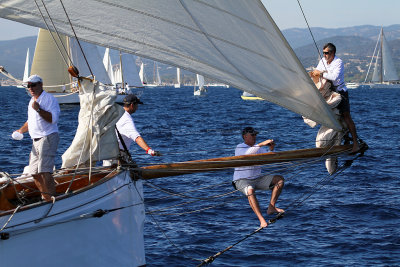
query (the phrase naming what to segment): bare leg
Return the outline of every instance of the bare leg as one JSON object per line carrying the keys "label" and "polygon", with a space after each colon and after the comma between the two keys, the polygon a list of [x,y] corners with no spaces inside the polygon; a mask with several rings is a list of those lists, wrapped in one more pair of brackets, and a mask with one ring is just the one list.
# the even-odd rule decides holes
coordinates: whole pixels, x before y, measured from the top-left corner
{"label": "bare leg", "polygon": [[350,112],[344,112],[343,114],[343,118],[348,127],[350,132],[352,136],[353,142],[353,147],[351,152],[357,152],[359,149],[359,145],[358,145],[356,129],[354,122],[351,117]]}
{"label": "bare leg", "polygon": [[38,173],[40,174],[33,175],[34,181],[36,186],[37,186],[41,193],[42,197],[45,201],[51,201],[51,196],[55,195],[56,191],[55,186],[55,182],[53,177],[51,173]]}
{"label": "bare leg", "polygon": [[276,213],[280,213],[284,212],[284,210],[276,207],[276,202],[278,199],[279,195],[280,195],[284,185],[284,178],[280,175],[275,175],[273,178],[272,183],[273,187],[270,202],[267,212],[268,216],[269,215]]}
{"label": "bare leg", "polygon": [[247,193],[248,193],[248,197],[249,203],[254,212],[258,218],[260,222],[260,227],[267,227],[268,225],[262,214],[260,210],[259,204],[256,198],[254,189],[249,189]]}

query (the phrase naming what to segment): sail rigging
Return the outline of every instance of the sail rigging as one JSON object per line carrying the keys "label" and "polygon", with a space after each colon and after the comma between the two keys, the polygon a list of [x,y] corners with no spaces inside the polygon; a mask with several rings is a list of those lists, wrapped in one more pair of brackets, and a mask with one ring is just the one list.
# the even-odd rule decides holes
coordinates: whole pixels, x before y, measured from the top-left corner
{"label": "sail rigging", "polygon": [[[128,0],[112,1],[84,1],[71,0],[65,2],[65,8],[68,13],[78,37],[85,41],[148,58],[186,69],[259,96],[331,128],[339,129],[341,128],[328,106],[324,101],[291,48],[260,1],[256,0],[248,1],[163,1],[150,0],[133,2]],[[3,2],[0,6],[0,17],[24,23],[33,26],[44,28],[45,26],[34,3],[29,1],[18,0],[9,2]],[[56,0],[50,0],[46,2],[49,14],[58,18],[54,22],[59,32],[69,36],[73,35],[62,8]],[[93,17],[102,17],[107,9],[107,20],[93,20]],[[214,25],[231,25],[222,31]],[[130,17],[123,23],[118,22],[121,17]],[[149,31],[150,28],[158,31]],[[118,24],[118,30],[114,29]]]}

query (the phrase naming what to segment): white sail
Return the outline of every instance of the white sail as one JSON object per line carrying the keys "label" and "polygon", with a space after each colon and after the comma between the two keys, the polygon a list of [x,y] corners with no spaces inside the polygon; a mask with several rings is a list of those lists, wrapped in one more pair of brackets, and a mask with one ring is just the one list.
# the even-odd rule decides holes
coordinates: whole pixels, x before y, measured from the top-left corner
{"label": "white sail", "polygon": [[28,47],[27,52],[25,66],[23,80],[24,82],[27,81],[29,76],[30,76],[29,69],[29,49]]}
{"label": "white sail", "polygon": [[196,74],[197,82],[197,84],[199,88],[200,89],[204,87],[204,77],[202,75]]}
{"label": "white sail", "polygon": [[156,79],[155,83],[158,85],[161,85],[162,81],[161,83],[161,79],[159,71],[159,67],[157,63],[156,64]]}
{"label": "white sail", "polygon": [[181,78],[180,69],[179,67],[176,69],[177,73],[177,83],[175,85],[176,88],[180,88],[181,84]]}
{"label": "white sail", "polygon": [[388,44],[382,29],[382,36],[381,34],[382,40],[382,57],[383,71],[382,75],[383,77],[383,81],[398,81],[399,79],[398,75],[393,62],[391,50]]}
{"label": "white sail", "polygon": [[[210,0],[206,2],[191,0],[182,1],[174,0],[167,1],[155,0],[133,1],[129,0],[109,1],[90,1],[70,0],[63,3],[78,37],[88,42],[135,54],[192,71],[257,95],[329,127],[337,129],[341,128],[331,111],[317,90],[293,51],[259,0],[237,1]],[[16,0],[3,2],[0,9],[0,17],[42,28],[46,27],[36,6],[34,1]],[[66,18],[63,8],[57,0],[50,0],[45,3],[50,16],[58,19],[53,22],[61,33],[72,36],[73,32]],[[103,17],[107,9],[107,20],[92,19]],[[120,17],[130,18],[121,24]]]}
{"label": "white sail", "polygon": [[122,56],[122,65],[124,81],[125,83],[129,84],[130,87],[143,87],[143,84],[139,76],[139,75],[136,64],[135,58],[132,54],[123,53]]}
{"label": "white sail", "polygon": [[109,48],[106,48],[105,53],[103,59],[103,64],[108,75],[112,84],[116,83],[115,82],[111,60],[109,52]]}
{"label": "white sail", "polygon": [[144,64],[145,63],[141,62],[139,74],[139,77],[142,83],[142,84],[146,84],[147,82],[144,70]]}
{"label": "white sail", "polygon": [[[42,77],[44,85],[44,89],[49,92],[53,92],[60,93],[64,91],[64,89],[69,89],[71,80],[70,76],[67,70],[67,66],[63,58],[64,57],[68,61],[68,54],[63,50],[63,57],[61,55],[53,39],[47,30],[39,29],[35,50],[31,70],[31,74],[36,74]],[[63,35],[60,38],[64,44],[62,45],[58,38],[56,38],[57,44],[58,46],[63,47],[63,45],[68,49],[69,45],[68,38]]]}
{"label": "white sail", "polygon": [[96,80],[101,82],[104,84],[111,84],[110,78],[104,66],[103,61],[99,52],[97,46],[90,43],[80,41],[80,45],[85,53],[85,57],[84,57],[77,41],[75,38],[70,38],[70,47],[73,64],[78,68],[80,76],[87,77],[91,76],[91,74],[95,75]]}
{"label": "white sail", "polygon": [[[380,40],[380,46],[377,52],[375,59],[374,67],[372,76],[371,81],[375,83],[381,83],[388,82],[399,81],[399,78],[397,74],[397,71],[394,65],[391,53],[391,49],[389,47],[382,28],[381,29],[378,39],[378,43]],[[375,57],[375,50],[372,57]],[[368,77],[368,72],[367,75]]]}

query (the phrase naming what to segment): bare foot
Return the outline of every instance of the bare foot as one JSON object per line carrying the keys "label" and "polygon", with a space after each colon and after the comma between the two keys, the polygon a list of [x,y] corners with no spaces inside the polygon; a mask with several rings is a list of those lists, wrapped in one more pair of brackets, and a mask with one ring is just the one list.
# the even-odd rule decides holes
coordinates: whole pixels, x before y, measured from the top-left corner
{"label": "bare foot", "polygon": [[265,220],[261,222],[260,227],[264,228],[268,226],[268,224]]}
{"label": "bare foot", "polygon": [[350,154],[356,154],[360,149],[358,143],[354,143],[353,145],[352,152],[351,150]]}
{"label": "bare foot", "polygon": [[269,205],[267,212],[268,216],[269,215],[276,213],[282,213],[285,211],[282,209],[278,208],[271,205]]}

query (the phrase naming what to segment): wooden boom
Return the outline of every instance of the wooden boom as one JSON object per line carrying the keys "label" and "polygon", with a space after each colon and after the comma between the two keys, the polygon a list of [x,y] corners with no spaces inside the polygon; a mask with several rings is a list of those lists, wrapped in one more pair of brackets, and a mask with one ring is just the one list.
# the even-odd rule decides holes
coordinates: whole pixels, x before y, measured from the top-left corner
{"label": "wooden boom", "polygon": [[263,154],[248,155],[225,157],[191,161],[177,163],[163,164],[144,167],[139,168],[142,179],[149,179],[193,173],[200,172],[215,171],[230,168],[246,166],[262,165],[272,163],[276,163],[288,161],[294,161],[312,158],[322,157],[351,151],[352,145],[343,145],[341,146],[336,146],[329,148],[320,148],[304,149],[288,151],[263,153]]}

